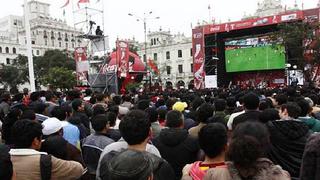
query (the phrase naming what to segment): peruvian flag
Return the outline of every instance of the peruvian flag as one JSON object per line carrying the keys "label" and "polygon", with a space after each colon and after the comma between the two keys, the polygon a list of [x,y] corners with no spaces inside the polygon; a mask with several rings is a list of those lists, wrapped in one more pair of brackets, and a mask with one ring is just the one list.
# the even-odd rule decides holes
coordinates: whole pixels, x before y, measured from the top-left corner
{"label": "peruvian flag", "polygon": [[77,4],[79,8],[80,7],[79,4],[82,3],[89,3],[89,0],[79,0]]}
{"label": "peruvian flag", "polygon": [[151,70],[152,69],[153,70],[155,74],[159,74],[159,71],[156,64],[152,61],[154,60],[149,59],[148,62],[148,64]]}

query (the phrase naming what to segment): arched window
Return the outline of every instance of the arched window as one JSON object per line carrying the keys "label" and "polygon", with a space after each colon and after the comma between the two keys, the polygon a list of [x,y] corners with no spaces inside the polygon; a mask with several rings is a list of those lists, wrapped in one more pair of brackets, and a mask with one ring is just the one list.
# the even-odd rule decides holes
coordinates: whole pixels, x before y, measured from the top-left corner
{"label": "arched window", "polygon": [[16,48],[14,46],[12,50],[14,55],[15,53],[16,55]]}
{"label": "arched window", "polygon": [[7,46],[5,49],[6,54],[7,53],[9,53],[9,48]]}

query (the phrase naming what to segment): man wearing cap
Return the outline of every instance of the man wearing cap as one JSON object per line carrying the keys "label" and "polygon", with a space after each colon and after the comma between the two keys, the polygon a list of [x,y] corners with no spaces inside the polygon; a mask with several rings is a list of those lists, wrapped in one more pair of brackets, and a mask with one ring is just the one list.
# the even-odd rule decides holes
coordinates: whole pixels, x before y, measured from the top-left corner
{"label": "man wearing cap", "polygon": [[42,141],[41,151],[46,152],[58,158],[66,160],[71,160],[76,161],[84,165],[80,150],[78,149],[63,138],[63,129],[62,122],[56,118],[49,118],[43,122],[42,125],[43,127],[42,132],[45,138],[43,142]]}

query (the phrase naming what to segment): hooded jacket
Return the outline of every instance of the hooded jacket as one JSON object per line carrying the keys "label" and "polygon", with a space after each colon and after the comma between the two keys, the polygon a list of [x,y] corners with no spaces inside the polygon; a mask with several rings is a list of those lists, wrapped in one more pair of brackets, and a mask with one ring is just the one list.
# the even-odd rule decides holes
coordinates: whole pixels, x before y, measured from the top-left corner
{"label": "hooded jacket", "polygon": [[187,130],[175,128],[169,128],[167,129],[163,129],[158,137],[156,137],[153,141],[153,143],[157,148],[160,152],[162,158],[166,159],[172,167],[174,169],[176,176],[177,179],[180,179],[182,175],[182,169],[186,164],[193,163],[197,158],[197,156],[199,149],[198,141],[194,138],[189,135]]}
{"label": "hooded jacket", "polygon": [[306,142],[311,133],[307,125],[300,121],[296,120],[281,120],[279,121],[274,121],[267,124],[270,134],[270,147],[267,152],[267,155],[271,161],[275,163],[280,165],[283,169],[288,171],[292,177],[298,178],[299,176],[300,167],[302,162],[302,158]]}

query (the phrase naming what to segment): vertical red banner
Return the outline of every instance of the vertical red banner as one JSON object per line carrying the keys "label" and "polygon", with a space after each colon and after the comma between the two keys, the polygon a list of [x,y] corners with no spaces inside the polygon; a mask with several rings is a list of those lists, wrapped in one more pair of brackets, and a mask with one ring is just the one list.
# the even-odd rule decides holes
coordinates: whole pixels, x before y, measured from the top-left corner
{"label": "vertical red banner", "polygon": [[89,62],[87,58],[86,52],[86,48],[84,47],[77,47],[74,52],[74,56],[76,63],[77,82],[78,87],[79,86],[84,85],[88,85],[88,78],[89,66]]}
{"label": "vertical red banner", "polygon": [[116,48],[117,46],[117,64],[119,65],[118,74],[119,77],[124,77],[125,79],[128,75],[129,71],[129,46],[128,42],[124,41],[117,41]]}
{"label": "vertical red banner", "polygon": [[196,89],[204,89],[205,85],[205,61],[204,42],[204,31],[203,27],[198,27],[197,29],[193,29],[192,32],[192,51],[193,55],[194,81],[194,85]]}

